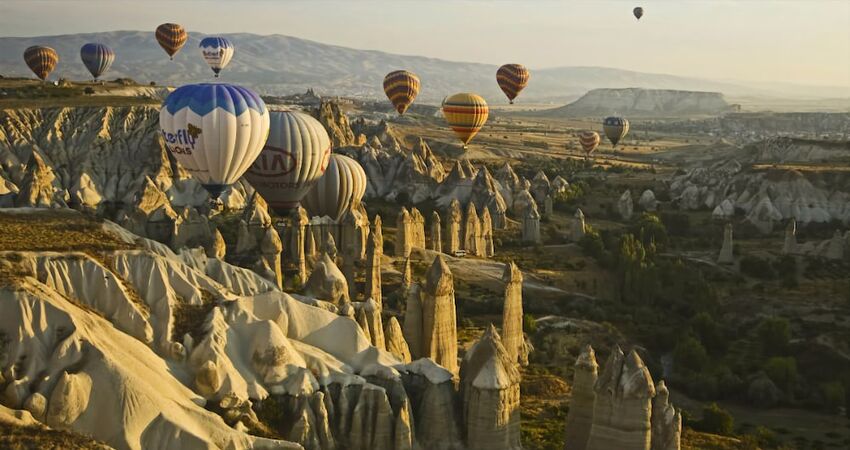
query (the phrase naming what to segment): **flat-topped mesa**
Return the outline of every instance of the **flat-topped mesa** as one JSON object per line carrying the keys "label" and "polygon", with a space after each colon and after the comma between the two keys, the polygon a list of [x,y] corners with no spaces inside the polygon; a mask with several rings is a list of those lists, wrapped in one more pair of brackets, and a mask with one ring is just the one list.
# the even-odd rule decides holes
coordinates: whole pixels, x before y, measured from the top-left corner
{"label": "flat-topped mesa", "polygon": [[504,296],[504,302],[502,324],[502,342],[511,360],[524,366],[528,364],[528,348],[525,342],[523,331],[522,285],[523,281],[522,274],[514,262],[506,263],[501,280],[505,283]]}
{"label": "flat-topped mesa", "polygon": [[588,441],[593,423],[596,394],[594,389],[598,376],[598,366],[593,348],[587,344],[578,356],[574,365],[574,375],[568,414],[565,426],[565,441],[564,450],[586,450]]}
{"label": "flat-topped mesa", "polygon": [[481,232],[481,227],[477,212],[474,204],[471,201],[468,205],[464,226],[463,237],[464,249],[468,255],[479,255],[483,249],[479,247]]}
{"label": "flat-topped mesa", "polygon": [[577,242],[581,241],[584,237],[586,233],[587,228],[586,223],[585,216],[583,212],[580,208],[577,208],[572,222],[571,229],[571,238],[573,242]]}
{"label": "flat-topped mesa", "polygon": [[520,386],[521,376],[517,364],[507,352],[495,327],[491,324],[478,341],[469,349],[463,360],[460,377],[461,390],[463,395],[463,414],[466,430],[466,443],[470,450],[488,450],[492,449],[517,450],[521,449],[520,424]]}
{"label": "flat-topped mesa", "polygon": [[797,251],[796,228],[796,219],[791,218],[788,223],[785,229],[784,241],[782,251],[783,254],[795,254]]}
{"label": "flat-topped mesa", "polygon": [[463,216],[460,204],[457,199],[453,199],[450,204],[448,212],[446,216],[446,223],[445,244],[444,249],[447,254],[453,255],[463,247],[462,242],[461,230],[463,221]]}
{"label": "flat-topped mesa", "polygon": [[493,231],[494,225],[488,208],[484,208],[480,217],[481,227],[481,234],[483,249],[480,256],[485,257],[491,257],[495,255]]}
{"label": "flat-topped mesa", "polygon": [[533,202],[523,215],[522,228],[522,240],[523,242],[536,244],[541,242],[540,223],[540,215],[535,204]]}
{"label": "flat-topped mesa", "polygon": [[406,341],[399,323],[395,316],[392,316],[387,322],[384,332],[386,346],[386,350],[392,354],[402,362],[405,363],[410,363],[412,360],[408,344]]}
{"label": "flat-topped mesa", "polygon": [[727,223],[724,228],[724,233],[722,245],[717,262],[720,264],[734,264],[734,256],[733,251],[734,247],[733,240],[733,228],[731,223]]}
{"label": "flat-topped mesa", "polygon": [[413,239],[412,220],[408,210],[404,207],[402,207],[397,217],[396,224],[396,229],[394,253],[396,257],[405,257],[410,254],[413,244]]}
{"label": "flat-topped mesa", "polygon": [[637,353],[633,350],[626,356],[619,347],[615,347],[604,369],[595,386],[595,398],[593,424],[587,446],[587,450],[607,450],[611,449],[636,450],[650,450],[651,434],[651,401],[655,394],[655,387],[648,370]]}
{"label": "flat-topped mesa", "polygon": [[452,273],[442,256],[438,255],[427,272],[422,301],[422,357],[429,357],[454,374],[458,373],[457,355],[456,307],[455,303],[453,279]]}
{"label": "flat-topped mesa", "polygon": [[669,392],[663,380],[660,380],[656,386],[656,396],[652,404],[651,427],[652,434],[651,439],[651,450],[681,450],[681,445],[682,421],[681,412],[675,409],[669,402]]}
{"label": "flat-topped mesa", "polygon": [[430,228],[430,235],[428,241],[428,249],[436,252],[441,253],[442,251],[442,244],[441,221],[440,215],[437,211],[433,211],[432,214]]}
{"label": "flat-topped mesa", "polygon": [[367,241],[364,294],[365,297],[373,299],[377,305],[383,308],[381,264],[381,253],[378,246],[375,233],[370,233]]}

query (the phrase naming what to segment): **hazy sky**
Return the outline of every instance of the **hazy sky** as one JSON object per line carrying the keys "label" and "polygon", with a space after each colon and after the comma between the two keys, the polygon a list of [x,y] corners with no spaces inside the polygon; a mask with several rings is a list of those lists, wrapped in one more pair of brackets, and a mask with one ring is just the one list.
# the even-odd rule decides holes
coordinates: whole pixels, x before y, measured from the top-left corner
{"label": "hazy sky", "polygon": [[[850,0],[675,0],[653,1],[625,0],[470,0],[219,0],[215,1],[95,0],[0,0],[0,33],[7,36],[26,36],[116,30],[151,30],[162,21],[178,22],[190,29],[207,33],[228,32],[278,33],[349,47],[485,63],[521,62],[532,68],[563,66],[600,66],[719,79],[762,81],[787,81],[808,84],[850,86]],[[630,11],[639,4],[647,11],[639,23]]]}

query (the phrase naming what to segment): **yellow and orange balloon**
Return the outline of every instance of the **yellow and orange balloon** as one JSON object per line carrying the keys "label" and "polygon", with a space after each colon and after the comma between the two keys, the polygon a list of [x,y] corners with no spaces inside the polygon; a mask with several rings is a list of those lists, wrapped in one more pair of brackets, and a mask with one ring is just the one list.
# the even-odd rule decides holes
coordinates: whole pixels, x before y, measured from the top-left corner
{"label": "yellow and orange balloon", "polygon": [[420,89],[420,82],[418,76],[411,72],[404,70],[397,70],[386,75],[383,81],[384,92],[392,103],[400,115],[403,115],[414,101]]}
{"label": "yellow and orange balloon", "polygon": [[156,38],[161,47],[164,49],[171,59],[184,45],[188,39],[188,35],[184,28],[181,25],[173,23],[165,23],[158,26],[156,30]]}
{"label": "yellow and orange balloon", "polygon": [[582,148],[586,155],[589,156],[598,146],[600,142],[600,137],[598,133],[594,131],[582,131],[579,136],[579,141]]}
{"label": "yellow and orange balloon", "polygon": [[481,96],[471,93],[458,93],[444,99],[442,105],[442,112],[447,122],[463,144],[465,150],[468,144],[481,129],[488,119],[489,113],[489,109],[487,103]]}
{"label": "yellow and orange balloon", "polygon": [[530,73],[527,68],[519,64],[504,64],[497,71],[497,83],[509,100],[512,105],[514,100],[527,85],[530,77]]}
{"label": "yellow and orange balloon", "polygon": [[52,48],[44,46],[31,46],[26,49],[23,56],[27,65],[40,80],[45,80],[54,69],[58,63],[59,59],[57,52]]}

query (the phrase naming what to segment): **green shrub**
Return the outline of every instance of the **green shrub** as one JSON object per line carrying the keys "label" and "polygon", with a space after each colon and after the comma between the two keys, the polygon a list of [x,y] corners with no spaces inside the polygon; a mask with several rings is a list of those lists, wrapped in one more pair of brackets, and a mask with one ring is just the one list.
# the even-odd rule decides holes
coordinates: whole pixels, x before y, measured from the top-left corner
{"label": "green shrub", "polygon": [[824,402],[824,406],[832,412],[837,411],[845,404],[845,399],[847,395],[845,388],[840,382],[834,381],[833,382],[823,383],[819,386],[820,395],[823,397]]}
{"label": "green shrub", "polygon": [[766,356],[777,356],[786,355],[791,337],[790,324],[788,320],[783,318],[766,318],[757,326],[757,332],[762,348],[762,353]]}
{"label": "green shrub", "polygon": [[698,423],[698,427],[701,431],[723,435],[731,435],[734,430],[734,419],[730,412],[723,409],[715,403],[712,403],[703,409],[703,417]]}
{"label": "green shrub", "polygon": [[779,387],[787,392],[790,392],[797,380],[798,376],[796,361],[793,357],[772,357],[765,362],[763,369],[769,378]]}
{"label": "green shrub", "polygon": [[528,334],[532,334],[536,333],[537,329],[537,324],[535,318],[530,314],[524,314],[523,319],[523,331]]}
{"label": "green shrub", "polygon": [[701,371],[709,363],[709,358],[706,350],[700,342],[692,336],[687,336],[677,344],[673,352],[674,363],[677,370],[685,369],[690,371],[697,372]]}

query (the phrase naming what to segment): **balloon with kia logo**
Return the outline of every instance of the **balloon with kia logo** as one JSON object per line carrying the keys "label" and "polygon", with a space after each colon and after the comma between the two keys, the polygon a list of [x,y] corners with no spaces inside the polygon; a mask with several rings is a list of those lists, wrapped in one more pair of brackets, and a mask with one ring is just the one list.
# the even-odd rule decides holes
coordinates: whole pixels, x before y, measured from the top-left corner
{"label": "balloon with kia logo", "polygon": [[225,189],[237,181],[249,168],[263,149],[269,134],[270,120],[267,108],[260,96],[251,90],[237,85],[201,83],[182,86],[171,93],[166,99],[160,111],[160,129],[166,146],[175,159],[205,187],[213,199],[217,199]]}
{"label": "balloon with kia logo", "polygon": [[285,215],[298,206],[301,200],[323,175],[328,165],[332,144],[329,136],[321,123],[309,115],[301,112],[285,110],[270,112],[270,134],[265,146],[256,160],[246,173],[245,177],[278,215]]}

